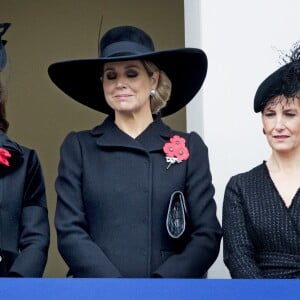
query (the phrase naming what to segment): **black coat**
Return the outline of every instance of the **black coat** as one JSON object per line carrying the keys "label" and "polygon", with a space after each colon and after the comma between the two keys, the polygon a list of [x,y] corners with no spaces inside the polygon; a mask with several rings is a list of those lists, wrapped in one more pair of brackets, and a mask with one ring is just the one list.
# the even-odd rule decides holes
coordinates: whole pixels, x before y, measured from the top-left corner
{"label": "black coat", "polygon": [[13,142],[0,130],[0,146],[8,150],[13,156],[9,159],[10,166],[0,165],[0,261],[0,276],[42,277],[47,260],[49,241],[49,228],[48,213],[46,203],[45,190],[44,181],[41,168],[36,152]]}
{"label": "black coat", "polygon": [[[158,118],[137,138],[133,139],[117,128],[109,116],[103,124],[90,131],[74,132],[67,136],[61,148],[61,157],[56,187],[58,197],[55,220],[58,237],[58,245],[60,253],[70,268],[71,273],[76,277],[149,277],[153,276],[170,277],[202,277],[218,256],[221,233],[220,225],[216,217],[216,206],[213,197],[214,193],[209,166],[207,149],[200,137],[196,133],[186,134],[173,131]],[[190,234],[176,240],[168,236],[165,223],[168,205],[171,194],[177,190],[182,191],[186,197],[190,218]],[[190,158],[167,169],[163,146],[175,133],[185,138],[190,154]]]}

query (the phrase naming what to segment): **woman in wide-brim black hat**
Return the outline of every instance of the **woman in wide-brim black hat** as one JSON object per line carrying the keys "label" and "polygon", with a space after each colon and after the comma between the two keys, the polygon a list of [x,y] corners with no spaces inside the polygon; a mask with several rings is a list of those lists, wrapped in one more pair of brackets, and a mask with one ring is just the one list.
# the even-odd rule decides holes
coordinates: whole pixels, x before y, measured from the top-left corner
{"label": "woman in wide-brim black hat", "polygon": [[50,79],[63,91],[75,100],[89,107],[109,115],[104,122],[90,131],[72,132],[64,140],[61,150],[58,176],[56,181],[57,203],[55,218],[59,251],[70,269],[69,274],[75,277],[203,277],[218,255],[221,231],[216,215],[216,207],[209,165],[207,149],[201,138],[195,133],[189,134],[172,130],[162,122],[160,117],[174,113],[191,101],[202,85],[207,71],[207,59],[203,50],[191,48],[155,51],[151,38],[142,30],[132,26],[121,26],[110,29],[100,40],[100,58],[65,61],[52,64],[49,68]]}
{"label": "woman in wide-brim black hat", "polygon": [[224,200],[223,213],[224,247],[224,260],[233,278],[300,278],[300,195],[299,191],[300,185],[300,44],[296,44],[291,53],[285,56],[285,64],[270,75],[259,85],[254,100],[254,112],[261,112],[263,128],[263,132],[272,151],[270,157],[261,164],[248,172],[232,177],[226,188]]}
{"label": "woman in wide-brim black hat", "polygon": [[42,277],[46,264],[47,260],[50,237],[45,187],[41,166],[36,151],[20,145],[10,139],[7,135],[9,124],[6,117],[6,107],[7,93],[5,92],[4,79],[8,65],[7,63],[6,42],[1,39],[11,24],[9,23],[1,23],[0,26],[0,195],[0,273],[0,277]]}

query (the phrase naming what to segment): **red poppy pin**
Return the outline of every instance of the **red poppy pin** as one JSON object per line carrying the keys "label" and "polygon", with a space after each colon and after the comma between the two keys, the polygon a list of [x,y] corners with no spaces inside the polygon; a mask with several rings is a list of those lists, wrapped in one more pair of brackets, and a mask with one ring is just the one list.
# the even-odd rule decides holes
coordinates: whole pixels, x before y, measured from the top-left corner
{"label": "red poppy pin", "polygon": [[10,159],[11,155],[9,151],[4,148],[0,147],[0,164],[2,164],[6,166],[9,166],[10,165],[8,159],[9,157]]}
{"label": "red poppy pin", "polygon": [[189,159],[189,152],[185,145],[185,139],[177,135],[174,135],[170,140],[170,141],[165,144],[163,148],[164,151],[166,155],[166,160],[168,164],[167,169],[173,164],[176,163],[180,163],[185,160]]}

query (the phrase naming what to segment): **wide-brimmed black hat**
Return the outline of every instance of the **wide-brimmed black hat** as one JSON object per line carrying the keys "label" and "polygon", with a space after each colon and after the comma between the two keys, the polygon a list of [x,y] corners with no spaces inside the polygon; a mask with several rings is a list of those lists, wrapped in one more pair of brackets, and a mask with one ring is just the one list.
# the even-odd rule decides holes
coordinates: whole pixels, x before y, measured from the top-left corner
{"label": "wide-brimmed black hat", "polygon": [[185,106],[192,99],[202,86],[207,72],[207,58],[205,53],[201,49],[193,48],[183,48],[155,51],[151,37],[141,29],[131,26],[120,26],[111,29],[104,34],[100,42],[100,52],[98,58],[73,60],[57,62],[51,65],[48,70],[49,75],[52,81],[65,93],[77,101],[95,110],[111,115],[113,111],[108,105],[105,100],[102,86],[100,79],[104,63],[112,61],[121,61],[141,59],[153,62],[159,69],[164,71],[172,82],[172,89],[170,98],[166,107],[161,110],[161,115],[165,116],[173,114]]}
{"label": "wide-brimmed black hat", "polygon": [[259,112],[263,110],[268,101],[277,96],[282,95],[287,98],[294,97],[299,93],[300,89],[300,43],[294,45],[290,55],[285,55],[284,65],[280,67],[268,76],[259,86],[256,92],[254,99],[254,111]]}
{"label": "wide-brimmed black hat", "polygon": [[10,26],[12,24],[8,23],[1,23],[0,26],[0,71],[2,71],[6,65],[7,61],[7,56],[5,48],[6,40],[2,40],[2,37],[7,30]]}

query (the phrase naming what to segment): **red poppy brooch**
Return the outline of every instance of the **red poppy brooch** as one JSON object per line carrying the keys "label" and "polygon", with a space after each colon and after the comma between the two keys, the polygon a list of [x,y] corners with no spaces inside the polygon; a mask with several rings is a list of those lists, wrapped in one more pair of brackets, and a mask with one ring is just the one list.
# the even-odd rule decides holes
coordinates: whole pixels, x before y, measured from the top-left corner
{"label": "red poppy brooch", "polygon": [[180,163],[185,160],[189,159],[189,152],[185,145],[185,139],[177,135],[174,135],[170,140],[170,141],[165,144],[163,148],[164,152],[166,155],[166,162],[168,163],[167,170],[172,164],[176,163]]}
{"label": "red poppy brooch", "polygon": [[10,159],[11,155],[9,151],[4,148],[0,147],[0,164],[7,166],[9,166],[10,165],[8,159],[9,157]]}

